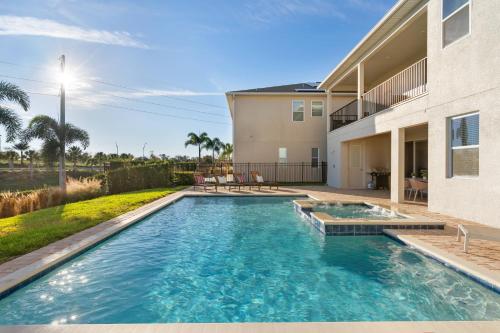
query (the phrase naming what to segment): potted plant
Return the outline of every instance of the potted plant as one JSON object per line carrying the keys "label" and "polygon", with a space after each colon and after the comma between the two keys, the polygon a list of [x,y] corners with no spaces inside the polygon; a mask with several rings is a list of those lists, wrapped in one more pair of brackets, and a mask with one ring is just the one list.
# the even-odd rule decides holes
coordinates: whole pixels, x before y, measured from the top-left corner
{"label": "potted plant", "polygon": [[428,174],[428,170],[424,169],[423,168],[420,172],[422,179],[427,180]]}
{"label": "potted plant", "polygon": [[416,174],[417,173],[413,172],[412,171],[411,176],[414,180],[416,178]]}

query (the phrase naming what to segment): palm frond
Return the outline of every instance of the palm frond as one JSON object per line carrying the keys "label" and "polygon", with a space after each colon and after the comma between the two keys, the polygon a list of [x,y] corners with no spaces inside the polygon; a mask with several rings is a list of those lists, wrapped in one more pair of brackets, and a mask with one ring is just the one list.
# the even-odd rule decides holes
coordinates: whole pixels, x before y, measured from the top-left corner
{"label": "palm frond", "polygon": [[7,141],[9,142],[15,139],[19,133],[21,129],[22,123],[20,117],[15,114],[13,110],[0,106],[0,125],[3,125],[5,128],[7,136]]}
{"label": "palm frond", "polygon": [[0,101],[8,100],[9,101],[14,102],[18,104],[26,111],[30,108],[30,99],[27,93],[20,89],[17,85],[3,81],[0,81]]}

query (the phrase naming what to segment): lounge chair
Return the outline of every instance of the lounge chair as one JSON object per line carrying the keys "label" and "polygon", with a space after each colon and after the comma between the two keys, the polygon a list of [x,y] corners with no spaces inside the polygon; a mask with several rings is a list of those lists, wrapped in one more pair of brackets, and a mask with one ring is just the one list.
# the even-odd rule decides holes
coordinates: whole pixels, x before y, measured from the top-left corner
{"label": "lounge chair", "polygon": [[251,177],[252,175],[253,184],[250,186],[254,186],[258,187],[259,192],[262,186],[269,186],[269,189],[273,189],[271,188],[275,186],[278,191],[279,187],[278,183],[274,182],[266,181],[264,179],[260,174],[259,172],[255,171],[251,171]]}
{"label": "lounge chair", "polygon": [[195,191],[197,187],[203,187],[203,188],[206,193],[207,189],[207,188],[214,187],[216,192],[217,192],[217,184],[207,183],[204,176],[200,174],[194,174],[194,182],[193,187]]}
{"label": "lounge chair", "polygon": [[464,234],[464,247],[463,251],[466,253],[468,252],[468,248],[469,242],[471,238],[500,242],[500,229],[491,227],[484,226],[468,225],[463,225],[458,225],[457,237],[457,241],[461,242],[461,235]]}
{"label": "lounge chair", "polygon": [[215,177],[216,182],[218,186],[222,186],[224,189],[227,186],[230,191],[232,185],[238,185],[233,181],[228,181],[226,177],[227,176],[217,175]]}
{"label": "lounge chair", "polygon": [[242,187],[255,185],[253,183],[249,183],[245,181],[244,177],[242,174],[236,173],[237,174],[233,174],[233,182],[230,182],[229,190],[234,187],[236,189],[237,187],[240,192],[241,188]]}

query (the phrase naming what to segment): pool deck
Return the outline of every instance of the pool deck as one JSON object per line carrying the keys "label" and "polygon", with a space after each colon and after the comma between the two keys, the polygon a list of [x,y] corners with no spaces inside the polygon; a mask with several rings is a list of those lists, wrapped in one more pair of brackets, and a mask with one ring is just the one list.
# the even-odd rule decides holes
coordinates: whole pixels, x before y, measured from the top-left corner
{"label": "pool deck", "polygon": [[[460,271],[475,277],[495,289],[500,290],[500,243],[472,239],[468,253],[462,252],[463,244],[456,241],[456,225],[461,224],[475,224],[475,223],[428,211],[424,204],[411,202],[400,204],[390,204],[389,193],[384,191],[354,190],[339,190],[324,186],[297,186],[295,187],[284,187],[277,190],[247,191],[227,191],[220,188],[218,193],[212,192],[194,191],[189,189],[172,194],[125,214],[0,265],[0,294],[47,269],[64,261],[83,250],[107,238],[138,221],[144,217],[186,196],[201,195],[213,196],[236,195],[250,195],[279,196],[308,195],[314,199],[333,201],[363,201],[378,205],[405,214],[418,215],[446,223],[445,230],[392,230],[387,233],[392,237]],[[385,332],[500,332],[500,322],[386,322],[382,323],[368,322],[366,323],[290,323],[234,324],[182,324],[120,325],[12,326],[0,326],[0,332],[138,332],[304,332],[364,332],[368,331]]]}

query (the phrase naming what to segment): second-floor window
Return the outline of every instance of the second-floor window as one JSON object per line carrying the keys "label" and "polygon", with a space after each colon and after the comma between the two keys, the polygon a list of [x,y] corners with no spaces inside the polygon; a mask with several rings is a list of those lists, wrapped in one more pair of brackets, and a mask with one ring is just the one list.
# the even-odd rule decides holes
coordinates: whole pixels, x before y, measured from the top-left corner
{"label": "second-floor window", "polygon": [[443,48],[450,44],[469,34],[470,32],[470,0],[442,0],[442,28]]}
{"label": "second-floor window", "polygon": [[312,101],[311,104],[311,116],[314,117],[322,117],[323,115],[324,104],[323,101]]}
{"label": "second-floor window", "polygon": [[292,103],[292,120],[295,122],[300,122],[304,121],[304,117],[305,103],[303,100],[293,100]]}

